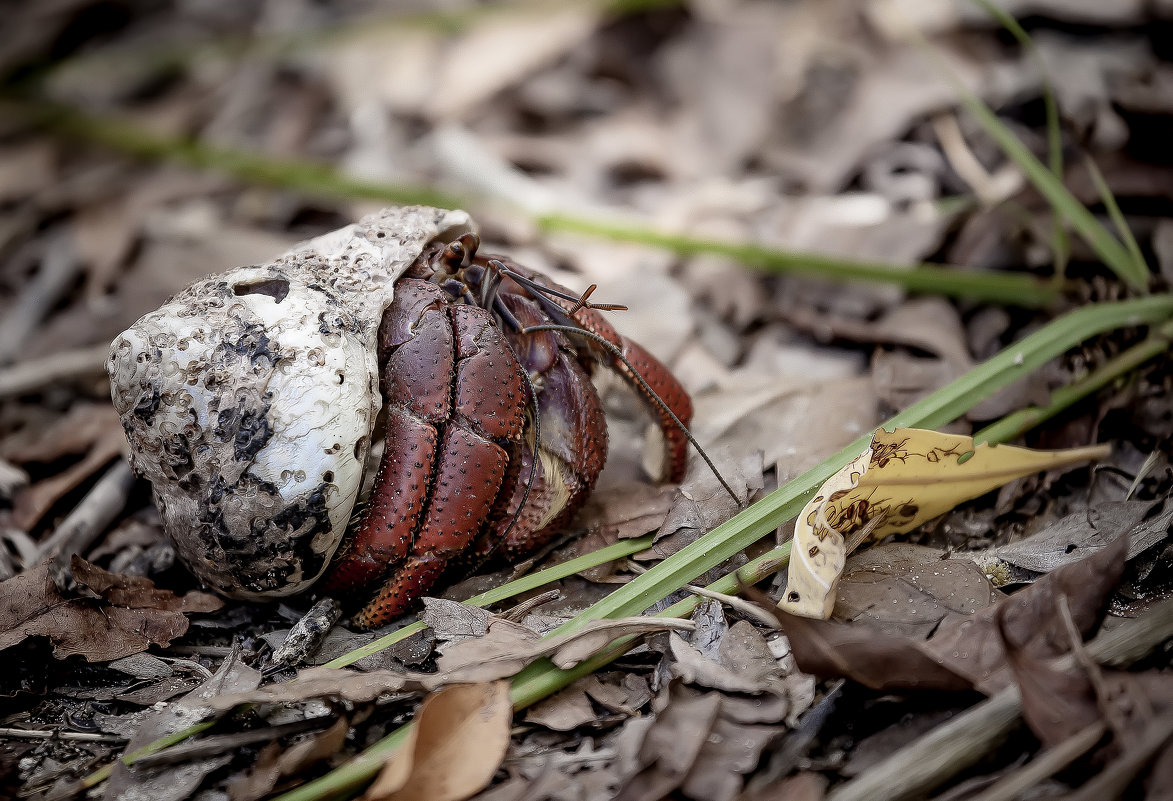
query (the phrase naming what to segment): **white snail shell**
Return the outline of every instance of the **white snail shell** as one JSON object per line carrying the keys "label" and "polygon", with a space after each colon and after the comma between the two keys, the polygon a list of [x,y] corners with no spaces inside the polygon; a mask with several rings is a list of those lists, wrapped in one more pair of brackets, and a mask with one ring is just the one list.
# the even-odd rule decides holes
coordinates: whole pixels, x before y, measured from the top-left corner
{"label": "white snail shell", "polygon": [[239,268],[193,283],[115,338],[107,365],[114,404],[130,443],[132,466],[151,482],[166,532],[181,558],[197,576],[220,593],[241,598],[264,598],[300,593],[321,575],[340,542],[362,482],[362,475],[381,398],[378,388],[377,335],[382,314],[391,301],[395,281],[432,240],[449,240],[473,229],[467,213],[420,207],[391,208],[312,240],[270,263]]}

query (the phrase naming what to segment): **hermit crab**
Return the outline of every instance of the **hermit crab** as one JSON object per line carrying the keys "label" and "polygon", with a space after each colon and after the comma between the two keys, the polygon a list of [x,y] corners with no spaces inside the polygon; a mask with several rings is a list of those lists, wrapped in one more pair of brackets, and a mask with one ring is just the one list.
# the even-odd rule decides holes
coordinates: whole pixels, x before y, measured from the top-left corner
{"label": "hermit crab", "polygon": [[[550,538],[590,494],[607,455],[606,422],[589,374],[600,364],[615,370],[648,398],[664,432],[668,480],[684,476],[691,404],[687,393],[664,365],[612,327],[598,305],[505,258],[483,255],[467,213],[422,207],[391,208],[305,244],[270,263],[239,268],[192,284],[114,339],[108,365],[114,403],[130,444],[133,467],[151,482],[167,535],[188,567],[212,588],[233,598],[262,599],[296,594],[313,586],[342,598],[369,597],[352,619],[360,627],[377,627],[404,611],[447,573],[477,564],[495,552],[511,558],[530,553]],[[385,446],[368,502],[355,512],[377,420],[382,418]]]}

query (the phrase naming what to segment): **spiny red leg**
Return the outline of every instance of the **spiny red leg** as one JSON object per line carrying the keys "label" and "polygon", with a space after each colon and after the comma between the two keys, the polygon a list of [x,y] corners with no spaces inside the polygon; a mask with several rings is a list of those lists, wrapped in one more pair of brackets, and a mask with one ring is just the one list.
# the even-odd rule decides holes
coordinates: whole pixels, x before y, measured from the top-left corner
{"label": "spiny red leg", "polygon": [[[509,455],[504,446],[519,443],[524,425],[524,391],[521,367],[487,311],[466,305],[446,308],[456,360],[450,419],[444,427],[428,504],[406,560],[393,566],[384,587],[353,619],[354,624],[365,629],[382,625],[407,609],[434,585],[456,556],[464,553],[484,528],[497,501],[505,477]],[[417,405],[425,398],[406,385],[402,388]],[[426,350],[411,357],[416,365],[429,354]],[[388,452],[403,447],[388,441]]]}
{"label": "spiny red leg", "polygon": [[[600,311],[563,297],[552,296],[547,299],[556,304],[582,328],[604,339],[620,351],[630,366],[610,352],[598,347],[600,359],[625,378],[643,397],[653,412],[664,435],[666,454],[666,480],[676,482],[683,480],[687,468],[689,440],[667,411],[665,405],[686,428],[691,422],[692,406],[688,393],[666,366],[636,342],[620,335]],[[510,263],[507,268],[536,282],[568,294],[572,293],[542,275]],[[655,393],[664,404],[658,403],[651,393]]]}
{"label": "spiny red leg", "polygon": [[436,286],[419,280],[403,280],[399,285],[379,331],[382,360],[381,391],[387,401],[386,445],[367,510],[357,530],[346,541],[320,585],[327,592],[351,592],[374,582],[386,573],[388,566],[408,556],[431,483],[439,434],[436,426],[450,417],[450,389],[454,366],[454,337],[444,309],[445,298]]}
{"label": "spiny red leg", "polygon": [[458,426],[451,426],[446,430],[438,461],[438,474],[423,526],[417,535],[413,553],[406,563],[395,567],[386,583],[352,620],[360,628],[369,628],[384,624],[405,611],[426,592],[449,565],[451,559],[464,551],[482,528],[502,482],[507,460],[504,449]]}
{"label": "spiny red leg", "polygon": [[[621,336],[621,352],[634,369],[635,376],[627,365],[615,358],[610,359],[611,366],[640,392],[655,415],[665,441],[666,467],[666,481],[679,482],[683,480],[687,468],[689,441],[685,433],[665,410],[665,405],[685,428],[690,425],[693,411],[690,396],[668,368],[636,342]],[[648,392],[649,387],[664,404],[657,403]],[[647,389],[636,379],[635,374],[647,384]]]}

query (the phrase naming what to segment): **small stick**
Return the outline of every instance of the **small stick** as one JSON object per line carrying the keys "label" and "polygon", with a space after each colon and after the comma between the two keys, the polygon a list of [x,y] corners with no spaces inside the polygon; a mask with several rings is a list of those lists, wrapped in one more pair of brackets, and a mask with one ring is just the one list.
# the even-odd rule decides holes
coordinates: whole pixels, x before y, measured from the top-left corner
{"label": "small stick", "polygon": [[109,350],[109,345],[101,345],[56,353],[40,358],[21,361],[0,370],[0,400],[32,393],[59,382],[101,375]]}
{"label": "small stick", "polygon": [[1024,792],[1068,766],[1094,746],[1101,740],[1106,730],[1103,722],[1095,722],[1052,748],[1048,749],[1027,764],[1002,778],[979,795],[969,801],[1013,801],[1021,796]]}
{"label": "small stick", "polygon": [[90,742],[117,745],[122,745],[127,742],[127,738],[122,736],[85,732],[63,732],[48,730],[29,730],[5,727],[0,729],[0,738],[25,739],[56,739],[66,741]]}
{"label": "small stick", "polygon": [[0,363],[7,363],[25,347],[30,337],[54,306],[69,289],[82,266],[67,235],[62,232],[51,236],[43,247],[40,260],[40,269],[0,316]]}
{"label": "small stick", "polygon": [[52,561],[54,574],[61,575],[68,570],[68,558],[75,553],[81,554],[90,547],[125,506],[131,488],[136,479],[128,463],[120,457],[98,481],[77,506],[41,545],[35,561],[25,567],[30,568],[47,560]]}

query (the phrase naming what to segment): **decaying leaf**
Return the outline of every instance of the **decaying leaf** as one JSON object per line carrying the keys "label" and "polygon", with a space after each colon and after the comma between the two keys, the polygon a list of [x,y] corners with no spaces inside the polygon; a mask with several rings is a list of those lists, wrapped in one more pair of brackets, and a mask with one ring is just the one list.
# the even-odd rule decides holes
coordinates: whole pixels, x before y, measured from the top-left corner
{"label": "decaying leaf", "polygon": [[192,592],[180,597],[166,590],[156,588],[148,578],[109,573],[74,555],[70,563],[74,577],[79,584],[92,590],[97,597],[65,598],[58,590],[46,563],[0,584],[0,651],[32,636],[46,636],[52,643],[57,658],[80,654],[90,661],[109,661],[144,651],[152,644],[165,645],[187,631],[188,622],[184,612],[212,612],[222,607],[223,601],[207,593]]}
{"label": "decaying leaf", "polygon": [[1061,451],[1037,451],[1009,446],[975,445],[971,437],[922,430],[898,428],[891,432],[877,430],[868,449],[826,481],[796,519],[794,547],[788,573],[788,590],[779,605],[790,614],[827,619],[833,610],[836,586],[843,571],[852,535],[864,531],[876,540],[912,529],[964,502],[1016,478],[1044,470],[1103,457],[1110,451],[1108,445]]}
{"label": "decaying leaf", "polygon": [[750,724],[738,720],[724,704],[728,697],[716,692],[700,692],[674,681],[656,700],[654,717],[633,719],[626,724],[618,742],[620,772],[625,776],[625,785],[617,798],[626,801],[667,797],[676,789],[685,797],[699,801],[731,801],[741,789],[744,775],[754,768],[763,749],[780,730],[776,727]]}
{"label": "decaying leaf", "polygon": [[838,590],[833,615],[836,619],[867,623],[884,631],[923,637],[929,636],[947,613],[972,614],[996,602],[1000,596],[981,569],[966,557],[944,558],[940,550],[908,543],[885,543],[853,554],[848,559]]}
{"label": "decaying leaf", "polygon": [[[178,701],[147,713],[127,745],[128,754],[166,735],[174,733],[215,713],[211,701],[228,693],[240,693],[257,687],[261,678],[260,673],[242,662],[238,644],[223,661],[213,677]],[[119,761],[115,765],[104,796],[109,801],[136,801],[141,798],[156,801],[180,801],[194,792],[207,775],[231,761],[233,754],[227,753],[193,760],[180,765],[149,768],[135,768]]]}
{"label": "decaying leaf", "polygon": [[437,660],[438,673],[446,682],[461,681],[487,681],[514,675],[526,665],[540,657],[547,656],[560,668],[568,668],[589,657],[617,638],[674,629],[692,629],[694,625],[690,621],[662,618],[636,617],[610,620],[606,619],[592,621],[576,631],[551,637],[543,638],[522,626],[497,618],[490,622],[486,637],[464,640],[450,644]]}
{"label": "decaying leaf", "polygon": [[1036,658],[1054,657],[1068,651],[1069,635],[1058,610],[1058,598],[1064,598],[1074,626],[1086,638],[1096,631],[1106,611],[1108,598],[1122,575],[1128,538],[1120,537],[1113,544],[1075,564],[1062,567],[1009,598],[971,614],[950,612],[943,616],[928,639],[886,632],[878,628],[791,615],[779,608],[774,611],[790,641],[799,669],[822,677],[845,676],[874,689],[889,690],[899,688],[959,690],[972,688],[991,695],[1011,682],[1006,659],[1006,643]]}
{"label": "decaying leaf", "polygon": [[508,682],[494,682],[453,686],[429,696],[422,705],[405,743],[389,756],[379,776],[363,797],[364,801],[461,801],[474,795],[489,783],[505,755],[508,744],[513,711]]}
{"label": "decaying leaf", "polygon": [[323,731],[311,733],[289,747],[274,741],[262,749],[253,768],[246,774],[235,777],[229,782],[228,789],[231,801],[256,801],[270,794],[278,781],[285,777],[295,776],[315,764],[336,754],[345,742],[349,724],[346,718],[339,718],[333,725]]}

